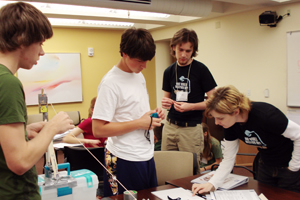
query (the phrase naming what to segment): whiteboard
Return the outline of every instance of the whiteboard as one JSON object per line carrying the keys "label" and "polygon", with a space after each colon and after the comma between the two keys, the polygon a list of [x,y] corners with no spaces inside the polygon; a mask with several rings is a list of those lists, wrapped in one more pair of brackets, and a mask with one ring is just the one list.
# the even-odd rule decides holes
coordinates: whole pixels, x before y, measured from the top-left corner
{"label": "whiteboard", "polygon": [[295,31],[291,32],[287,32],[287,106],[294,107],[300,107],[300,31]]}

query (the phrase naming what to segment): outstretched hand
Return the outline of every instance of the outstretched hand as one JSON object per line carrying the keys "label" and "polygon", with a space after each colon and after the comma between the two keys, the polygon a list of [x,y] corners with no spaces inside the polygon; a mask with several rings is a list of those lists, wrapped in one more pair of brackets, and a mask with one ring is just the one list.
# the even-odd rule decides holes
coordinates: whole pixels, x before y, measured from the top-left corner
{"label": "outstretched hand", "polygon": [[98,146],[102,143],[101,142],[100,140],[90,139],[85,139],[84,142],[85,144],[89,144],[94,147],[100,147]]}
{"label": "outstretched hand", "polygon": [[196,193],[202,194],[207,193],[211,191],[214,191],[215,189],[213,185],[211,183],[207,182],[208,183],[200,184],[196,184],[196,183],[192,185],[192,188],[193,196],[197,194]]}

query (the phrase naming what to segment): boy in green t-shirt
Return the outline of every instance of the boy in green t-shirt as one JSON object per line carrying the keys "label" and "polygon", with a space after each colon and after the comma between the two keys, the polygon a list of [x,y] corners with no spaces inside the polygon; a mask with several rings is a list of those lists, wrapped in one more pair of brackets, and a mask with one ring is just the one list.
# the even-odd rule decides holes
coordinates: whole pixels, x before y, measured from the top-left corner
{"label": "boy in green t-shirt", "polygon": [[0,93],[0,191],[0,199],[11,200],[22,200],[24,199],[37,200],[41,199],[38,188],[37,173],[34,166],[39,159],[43,156],[54,135],[62,133],[74,127],[71,120],[66,113],[60,112],[48,122],[44,122],[34,123],[27,126],[27,113],[23,88],[21,82],[14,75],[20,68],[27,69],[31,69],[37,62],[40,56],[44,56],[42,45],[45,40],[51,38],[53,34],[51,25],[46,16],[32,5],[21,2],[8,4],[0,9]]}

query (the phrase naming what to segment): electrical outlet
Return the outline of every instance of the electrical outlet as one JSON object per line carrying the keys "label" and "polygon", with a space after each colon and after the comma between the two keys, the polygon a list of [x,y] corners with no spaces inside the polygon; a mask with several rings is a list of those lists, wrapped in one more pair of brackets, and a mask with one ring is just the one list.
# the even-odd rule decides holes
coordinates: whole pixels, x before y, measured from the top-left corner
{"label": "electrical outlet", "polygon": [[94,55],[94,50],[91,46],[89,49],[88,47],[88,56],[93,57]]}
{"label": "electrical outlet", "polygon": [[264,96],[265,98],[269,98],[269,89],[265,89],[264,92]]}

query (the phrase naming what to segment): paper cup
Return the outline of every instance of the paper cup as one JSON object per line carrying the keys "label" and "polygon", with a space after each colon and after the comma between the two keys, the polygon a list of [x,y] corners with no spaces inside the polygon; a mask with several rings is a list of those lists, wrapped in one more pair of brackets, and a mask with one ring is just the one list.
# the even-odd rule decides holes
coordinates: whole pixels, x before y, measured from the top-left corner
{"label": "paper cup", "polygon": [[[123,194],[124,198],[122,199],[127,200],[133,200],[137,199],[137,191],[131,190],[127,190],[129,191],[125,191]],[[134,195],[135,199],[133,197]]]}

